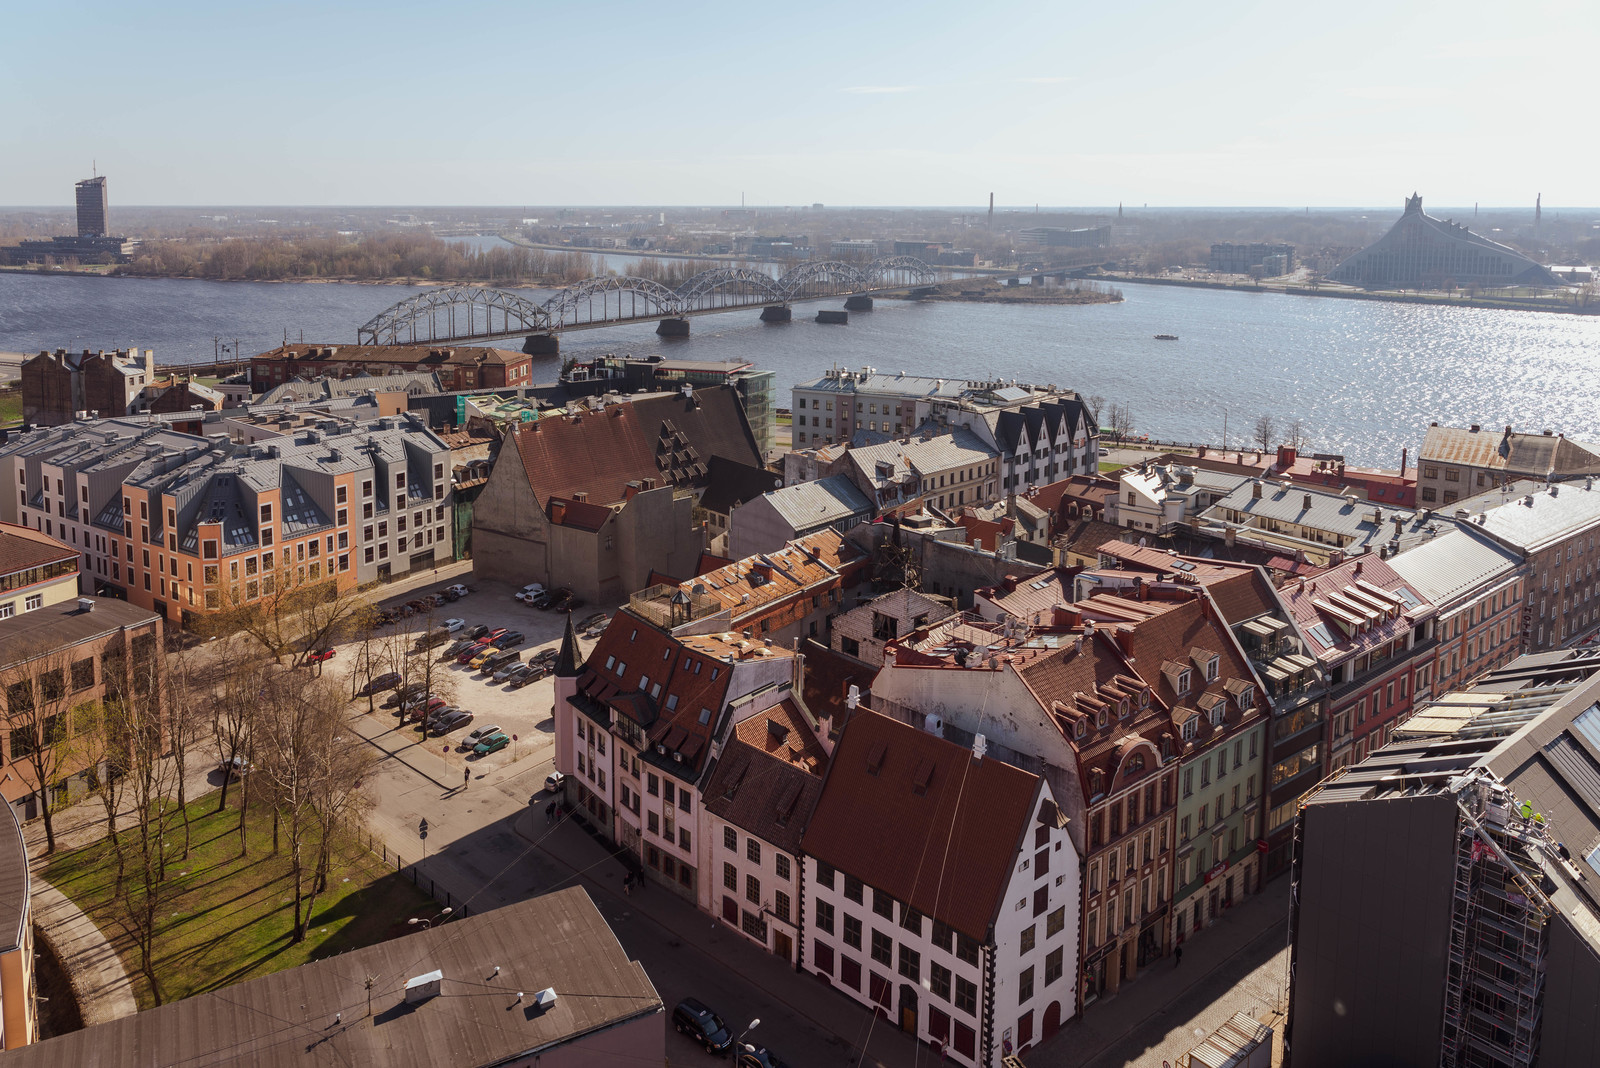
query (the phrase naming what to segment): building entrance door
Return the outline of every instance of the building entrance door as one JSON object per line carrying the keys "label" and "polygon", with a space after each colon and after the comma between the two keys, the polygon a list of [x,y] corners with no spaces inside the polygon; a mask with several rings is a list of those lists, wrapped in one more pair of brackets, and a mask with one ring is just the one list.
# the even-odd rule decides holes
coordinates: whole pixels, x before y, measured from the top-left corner
{"label": "building entrance door", "polygon": [[1208,922],[1214,921],[1218,913],[1219,899],[1218,890],[1214,888],[1209,891],[1208,898]]}
{"label": "building entrance door", "polygon": [[785,933],[774,931],[774,953],[786,960],[792,960],[793,954],[793,945],[790,936]]}
{"label": "building entrance door", "polygon": [[899,988],[899,1000],[900,1026],[902,1030],[914,1036],[917,1032],[917,996],[915,988],[906,984],[901,984]]}

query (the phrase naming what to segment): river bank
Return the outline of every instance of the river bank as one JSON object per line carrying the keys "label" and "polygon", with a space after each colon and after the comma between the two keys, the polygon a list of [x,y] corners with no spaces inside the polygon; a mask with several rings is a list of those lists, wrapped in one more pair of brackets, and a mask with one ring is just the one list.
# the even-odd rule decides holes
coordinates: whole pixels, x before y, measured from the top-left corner
{"label": "river bank", "polygon": [[885,299],[912,299],[924,302],[956,302],[1013,305],[1083,305],[1117,303],[1124,299],[1120,291],[1110,287],[1094,288],[1101,284],[1092,282],[1073,285],[1005,286],[995,279],[967,279],[933,286],[884,294]]}
{"label": "river bank", "polygon": [[1265,293],[1350,300],[1422,305],[1433,307],[1451,307],[1558,313],[1585,316],[1600,315],[1600,299],[1583,306],[1554,300],[1479,297],[1433,292],[1362,291],[1345,288],[1326,288],[1284,283],[1238,283],[1196,279],[1108,273],[1096,276],[1108,280],[1144,285],[1205,289],[1244,293]]}

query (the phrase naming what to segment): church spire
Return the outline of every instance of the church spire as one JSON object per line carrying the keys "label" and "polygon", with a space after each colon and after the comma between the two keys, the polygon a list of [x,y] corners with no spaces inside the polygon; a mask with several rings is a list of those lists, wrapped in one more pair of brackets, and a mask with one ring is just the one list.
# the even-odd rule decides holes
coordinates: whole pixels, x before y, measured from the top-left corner
{"label": "church spire", "polygon": [[572,615],[569,611],[554,673],[556,677],[568,678],[577,676],[584,667],[584,663],[572,619]]}

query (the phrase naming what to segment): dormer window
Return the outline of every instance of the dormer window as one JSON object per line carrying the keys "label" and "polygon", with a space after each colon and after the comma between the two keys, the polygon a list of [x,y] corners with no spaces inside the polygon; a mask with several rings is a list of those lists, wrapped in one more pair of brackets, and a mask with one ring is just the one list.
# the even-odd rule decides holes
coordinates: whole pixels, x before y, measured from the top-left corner
{"label": "dormer window", "polygon": [[1207,681],[1215,681],[1218,677],[1220,658],[1216,656],[1212,656],[1206,663],[1205,672]]}
{"label": "dormer window", "polygon": [[1241,711],[1247,711],[1253,704],[1254,699],[1253,692],[1253,686],[1246,686],[1240,690],[1236,696],[1238,706]]}
{"label": "dormer window", "polygon": [[1175,685],[1175,689],[1180,695],[1189,693],[1191,683],[1191,673],[1187,668],[1177,673],[1177,681]]}
{"label": "dormer window", "polygon": [[1081,739],[1086,736],[1087,725],[1087,721],[1086,717],[1080,717],[1076,722],[1074,728],[1074,736]]}
{"label": "dormer window", "polygon": [[1148,688],[1139,692],[1139,707],[1142,709],[1148,709],[1150,702],[1150,694]]}
{"label": "dormer window", "polygon": [[1223,723],[1225,712],[1225,702],[1219,699],[1211,708],[1209,714],[1210,722],[1215,726],[1219,726]]}
{"label": "dormer window", "polygon": [[1129,716],[1131,709],[1131,705],[1128,699],[1124,698],[1119,703],[1119,709],[1120,717],[1125,719]]}
{"label": "dormer window", "polygon": [[1107,720],[1106,712],[1103,710],[1098,711],[1096,717],[1096,723],[1097,727],[1101,728],[1105,727]]}
{"label": "dormer window", "polygon": [[1196,738],[1199,719],[1199,715],[1195,715],[1184,721],[1181,727],[1181,732],[1182,736],[1185,741],[1192,741]]}
{"label": "dormer window", "polygon": [[1145,759],[1144,754],[1140,753],[1134,755],[1129,758],[1126,769],[1127,774],[1132,775],[1145,771]]}

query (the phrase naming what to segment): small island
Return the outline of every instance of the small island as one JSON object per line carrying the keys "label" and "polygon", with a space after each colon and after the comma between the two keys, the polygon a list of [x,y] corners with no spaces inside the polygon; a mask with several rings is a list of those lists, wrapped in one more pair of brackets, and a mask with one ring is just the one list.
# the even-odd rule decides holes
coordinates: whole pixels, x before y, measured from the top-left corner
{"label": "small island", "polygon": [[1124,298],[1120,290],[1103,283],[1074,279],[1061,283],[1018,285],[1008,286],[993,278],[965,278],[932,286],[914,288],[891,296],[923,301],[1011,304],[1093,304],[1121,302]]}

